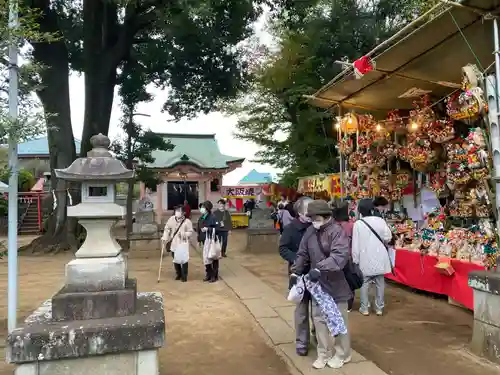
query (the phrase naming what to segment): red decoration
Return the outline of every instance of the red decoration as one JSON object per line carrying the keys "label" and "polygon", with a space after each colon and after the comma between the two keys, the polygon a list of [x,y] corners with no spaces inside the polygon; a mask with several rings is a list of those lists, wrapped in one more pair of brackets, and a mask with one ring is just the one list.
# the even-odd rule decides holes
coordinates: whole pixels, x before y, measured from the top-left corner
{"label": "red decoration", "polygon": [[243,207],[243,200],[241,198],[237,198],[235,201],[236,206],[236,210],[239,212],[242,211]]}
{"label": "red decoration", "polygon": [[375,63],[369,58],[370,57],[364,56],[359,59],[354,61],[353,65],[355,74],[357,79],[361,78],[367,73],[375,69]]}

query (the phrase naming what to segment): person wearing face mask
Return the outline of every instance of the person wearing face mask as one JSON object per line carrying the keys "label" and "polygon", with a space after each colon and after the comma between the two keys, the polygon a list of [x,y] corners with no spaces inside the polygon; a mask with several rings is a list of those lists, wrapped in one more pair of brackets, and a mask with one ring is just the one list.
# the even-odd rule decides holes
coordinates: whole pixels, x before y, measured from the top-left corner
{"label": "person wearing face mask", "polygon": [[366,316],[370,314],[369,291],[370,285],[374,282],[376,287],[375,308],[376,315],[380,316],[383,315],[385,282],[384,275],[392,271],[392,267],[390,257],[386,245],[392,240],[392,233],[385,220],[375,214],[375,208],[372,200],[368,199],[362,199],[358,205],[358,211],[360,219],[355,222],[353,229],[352,254],[353,262],[359,265],[364,277],[362,286],[360,290],[360,313]]}
{"label": "person wearing face mask", "polygon": [[[209,201],[205,201],[202,205],[200,209],[201,216],[198,221],[198,242],[202,244],[202,249],[205,241],[213,236],[213,230],[218,228],[218,223],[213,213],[212,214],[213,204]],[[210,282],[214,282],[218,281],[219,265],[219,260],[210,260],[204,258],[205,268],[205,277],[202,281]]]}
{"label": "person wearing face mask", "polygon": [[227,253],[228,239],[229,233],[232,228],[232,218],[230,212],[226,210],[226,200],[222,199],[218,201],[218,210],[214,212],[215,218],[219,224],[217,231],[217,237],[221,244],[221,249],[222,257],[227,257]]}
{"label": "person wearing face mask", "polygon": [[[344,230],[332,217],[332,210],[325,200],[314,200],[307,206],[307,216],[312,219],[312,224],[306,231],[300,244],[296,259],[292,270],[295,274],[302,275],[309,272],[315,274],[324,292],[329,294],[335,301],[342,315],[346,327],[348,327],[348,301],[352,297],[352,293],[343,271],[349,260],[349,238]],[[312,307],[313,320],[316,332],[317,350],[317,358],[312,365],[316,369],[321,369],[327,366],[336,369],[351,361],[351,350],[349,332],[332,337],[318,303],[313,300]]]}
{"label": "person wearing face mask", "polygon": [[[301,241],[306,231],[311,226],[311,219],[306,215],[308,204],[313,200],[308,197],[302,197],[294,204],[294,211],[298,213],[298,217],[291,221],[289,225],[285,226],[279,244],[279,252],[281,257],[288,262],[288,275],[290,276],[292,266],[296,259],[297,252]],[[310,329],[309,314],[310,294],[306,291],[301,302],[296,305],[294,315],[294,319],[296,335],[296,353],[301,356],[307,356],[310,342]],[[289,287],[290,289],[294,280],[290,279]]]}
{"label": "person wearing face mask", "polygon": [[[183,206],[179,206],[174,209],[174,216],[170,217],[165,226],[162,238],[162,243],[169,244],[173,258],[177,247],[183,242],[188,242],[193,230],[192,222],[187,218]],[[176,273],[175,280],[187,281],[188,271],[188,262],[182,264],[174,263],[175,275]]]}

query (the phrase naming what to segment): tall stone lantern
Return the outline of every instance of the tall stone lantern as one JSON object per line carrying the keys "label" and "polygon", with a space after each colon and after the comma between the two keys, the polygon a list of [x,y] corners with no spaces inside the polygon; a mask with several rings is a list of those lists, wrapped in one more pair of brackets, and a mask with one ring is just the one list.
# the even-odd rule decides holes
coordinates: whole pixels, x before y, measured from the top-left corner
{"label": "tall stone lantern", "polygon": [[133,178],[134,171],[126,169],[122,162],[113,157],[108,150],[110,142],[108,137],[98,134],[91,138],[92,149],[86,157],[75,160],[68,168],[55,170],[56,178],[81,183],[82,199],[79,205],[68,207],[68,216],[77,218],[87,231],[86,240],[76,254],[76,258],[66,265],[65,284],[62,289],[27,318],[23,325],[10,333],[7,340],[7,361],[17,364],[16,375],[92,375],[96,374],[117,375],[155,375],[159,372],[157,350],[165,344],[165,324],[162,294],[153,292],[138,294],[136,280],[128,277],[127,261],[111,232],[113,226],[125,213],[124,208],[115,203],[115,183]]}

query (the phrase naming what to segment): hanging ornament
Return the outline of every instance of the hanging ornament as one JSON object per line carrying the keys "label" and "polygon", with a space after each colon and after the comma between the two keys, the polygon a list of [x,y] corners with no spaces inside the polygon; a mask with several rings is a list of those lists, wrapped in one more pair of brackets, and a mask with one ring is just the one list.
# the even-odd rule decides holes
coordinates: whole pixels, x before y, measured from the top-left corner
{"label": "hanging ornament", "polygon": [[375,69],[375,62],[367,56],[364,56],[354,61],[353,66],[355,75],[357,79],[361,78],[366,74]]}

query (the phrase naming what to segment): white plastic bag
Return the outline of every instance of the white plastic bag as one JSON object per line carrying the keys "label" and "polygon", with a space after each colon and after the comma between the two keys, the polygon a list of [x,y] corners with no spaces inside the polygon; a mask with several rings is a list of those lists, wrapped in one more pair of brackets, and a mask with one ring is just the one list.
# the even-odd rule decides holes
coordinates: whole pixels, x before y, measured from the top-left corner
{"label": "white plastic bag", "polygon": [[211,239],[207,236],[204,243],[203,244],[203,259],[204,265],[208,265],[212,263],[212,261],[209,257],[209,255],[211,244]]}
{"label": "white plastic bag", "polygon": [[297,304],[301,302],[303,300],[305,291],[305,285],[304,281],[303,276],[301,276],[297,278],[297,282],[292,287],[289,292],[287,299],[288,301],[293,302]]}
{"label": "white plastic bag", "polygon": [[175,249],[173,262],[177,264],[183,264],[188,262],[189,260],[189,243],[186,241],[182,241]]}
{"label": "white plastic bag", "polygon": [[211,238],[208,256],[210,260],[217,260],[221,258],[221,246],[220,242],[216,237],[215,233],[215,229],[214,228]]}

